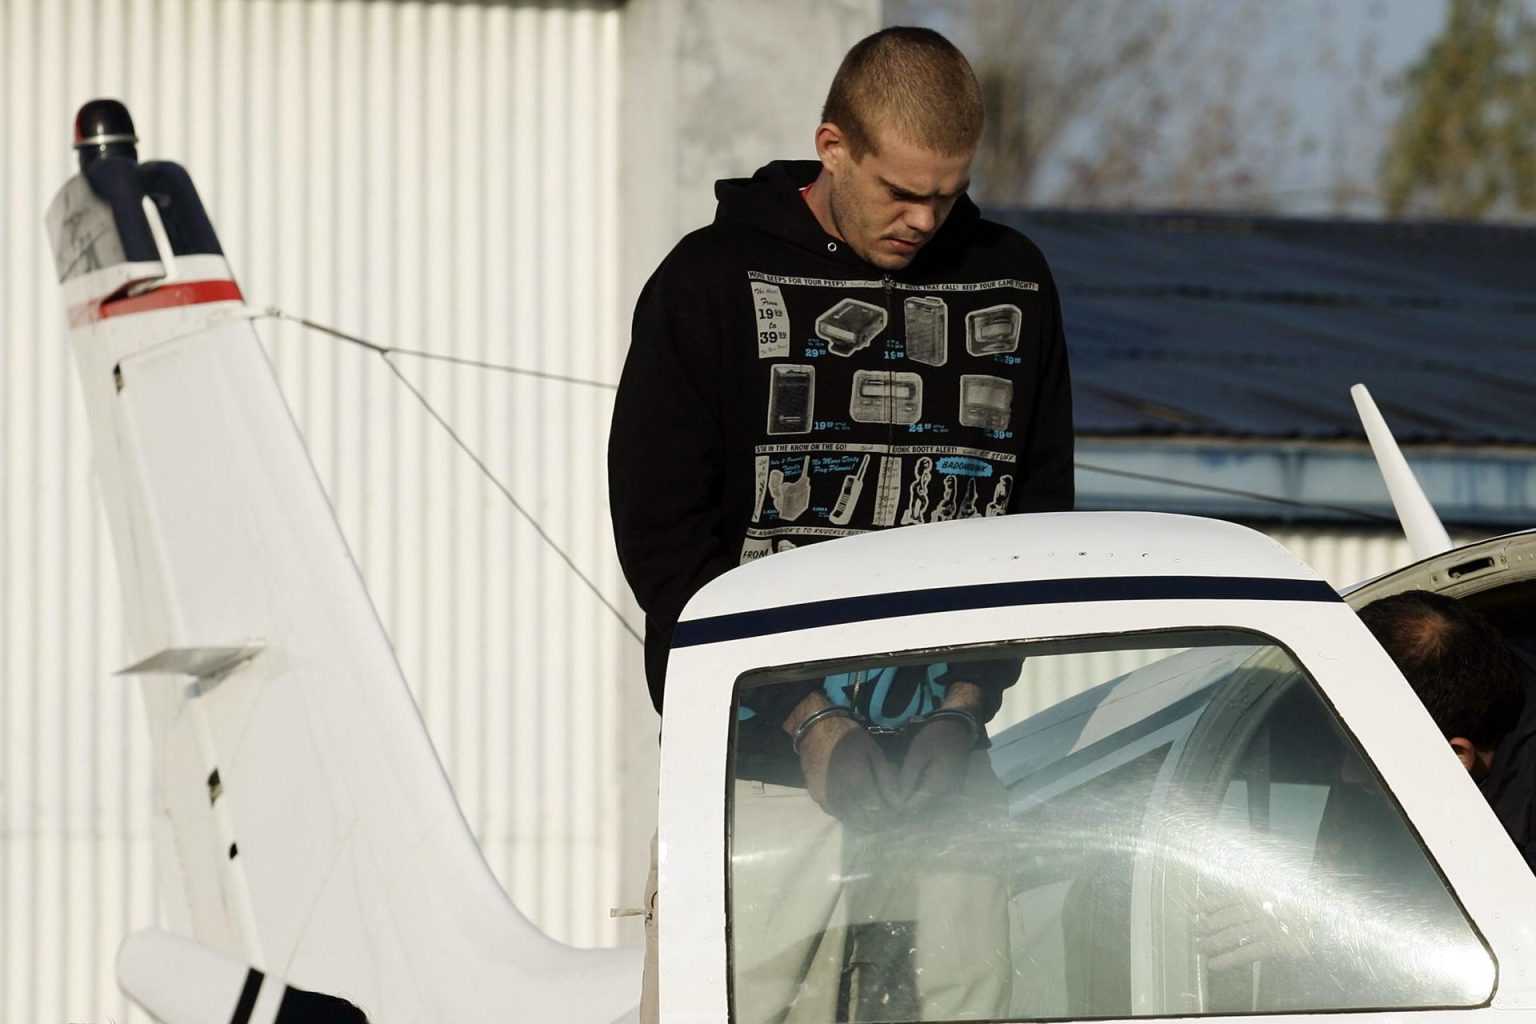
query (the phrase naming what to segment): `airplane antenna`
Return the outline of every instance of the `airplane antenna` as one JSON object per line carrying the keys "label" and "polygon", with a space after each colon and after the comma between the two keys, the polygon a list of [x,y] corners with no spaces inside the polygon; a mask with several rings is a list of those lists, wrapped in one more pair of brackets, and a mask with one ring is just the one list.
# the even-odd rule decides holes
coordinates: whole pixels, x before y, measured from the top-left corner
{"label": "airplane antenna", "polygon": [[1368,390],[1362,383],[1351,387],[1351,394],[1403,530],[1416,560],[1421,560],[1448,550],[1453,546],[1447,532],[1408,463]]}
{"label": "airplane antenna", "polygon": [[[528,507],[518,500],[509,487],[500,479],[393,361],[391,355],[414,355],[429,358],[444,358],[431,353],[389,347],[272,307],[258,314],[256,318],[270,318],[284,320],[361,347],[378,355],[391,372],[482,474],[526,521],[551,550],[555,553],[636,641],[643,642],[643,637],[623,613],[604,593],[601,587],[577,565],[574,559],[543,526]],[[602,382],[449,357],[447,361],[466,363],[482,369],[495,369],[569,383],[601,387],[612,387]]]}

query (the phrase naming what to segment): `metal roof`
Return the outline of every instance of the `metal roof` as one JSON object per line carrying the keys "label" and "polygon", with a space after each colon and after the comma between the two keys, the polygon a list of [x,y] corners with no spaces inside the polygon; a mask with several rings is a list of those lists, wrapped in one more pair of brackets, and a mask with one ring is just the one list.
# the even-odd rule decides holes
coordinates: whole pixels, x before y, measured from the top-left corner
{"label": "metal roof", "polygon": [[991,210],[989,216],[1026,232],[1046,253],[1060,286],[1072,365],[1077,432],[1090,436],[1165,436],[1321,440],[1363,437],[1347,390],[1352,383],[1366,382],[1400,441],[1411,444],[1536,445],[1536,229],[1504,226],[1300,220],[1204,214],[1148,214]]}

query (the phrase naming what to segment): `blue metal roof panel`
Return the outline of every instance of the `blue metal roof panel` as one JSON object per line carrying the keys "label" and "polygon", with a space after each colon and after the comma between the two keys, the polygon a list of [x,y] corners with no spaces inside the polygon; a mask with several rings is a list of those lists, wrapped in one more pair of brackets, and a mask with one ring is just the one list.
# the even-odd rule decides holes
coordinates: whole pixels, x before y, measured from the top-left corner
{"label": "blue metal roof panel", "polygon": [[1347,391],[1354,382],[1367,382],[1401,440],[1408,443],[1536,445],[1536,229],[1463,225],[1306,221],[1207,215],[1141,215],[1003,210],[989,214],[1024,231],[1047,253],[1061,288],[1072,361],[1078,430],[1085,435],[1161,434],[1267,438],[1328,439],[1362,437]]}

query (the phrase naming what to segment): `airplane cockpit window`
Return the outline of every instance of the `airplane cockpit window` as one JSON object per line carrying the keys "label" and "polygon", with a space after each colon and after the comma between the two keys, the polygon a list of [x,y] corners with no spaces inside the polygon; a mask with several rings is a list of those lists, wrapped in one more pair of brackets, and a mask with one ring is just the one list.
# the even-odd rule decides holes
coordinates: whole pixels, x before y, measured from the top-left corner
{"label": "airplane cockpit window", "polygon": [[1343,1009],[1474,1006],[1490,1000],[1497,974],[1491,956],[1378,778],[1289,652],[1254,633],[1212,629],[944,650],[749,673],[737,682],[730,793],[729,940],[732,1020],[738,1024],[844,1021],[941,1021],[1195,1015]]}

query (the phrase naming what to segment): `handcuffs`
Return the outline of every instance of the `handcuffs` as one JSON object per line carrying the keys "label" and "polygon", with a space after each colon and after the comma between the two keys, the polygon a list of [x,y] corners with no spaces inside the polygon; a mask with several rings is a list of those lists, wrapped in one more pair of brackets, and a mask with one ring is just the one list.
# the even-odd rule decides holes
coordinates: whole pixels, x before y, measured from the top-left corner
{"label": "handcuffs", "polygon": [[833,704],[815,711],[806,716],[795,730],[792,739],[792,749],[796,756],[800,754],[801,745],[810,728],[825,718],[834,717],[846,717],[856,720],[872,736],[878,740],[910,742],[910,735],[922,726],[939,719],[950,718],[962,721],[968,725],[973,743],[981,736],[981,724],[972,713],[960,708],[940,708],[926,715],[914,718],[898,727],[887,727],[859,721],[853,709],[846,706]]}

